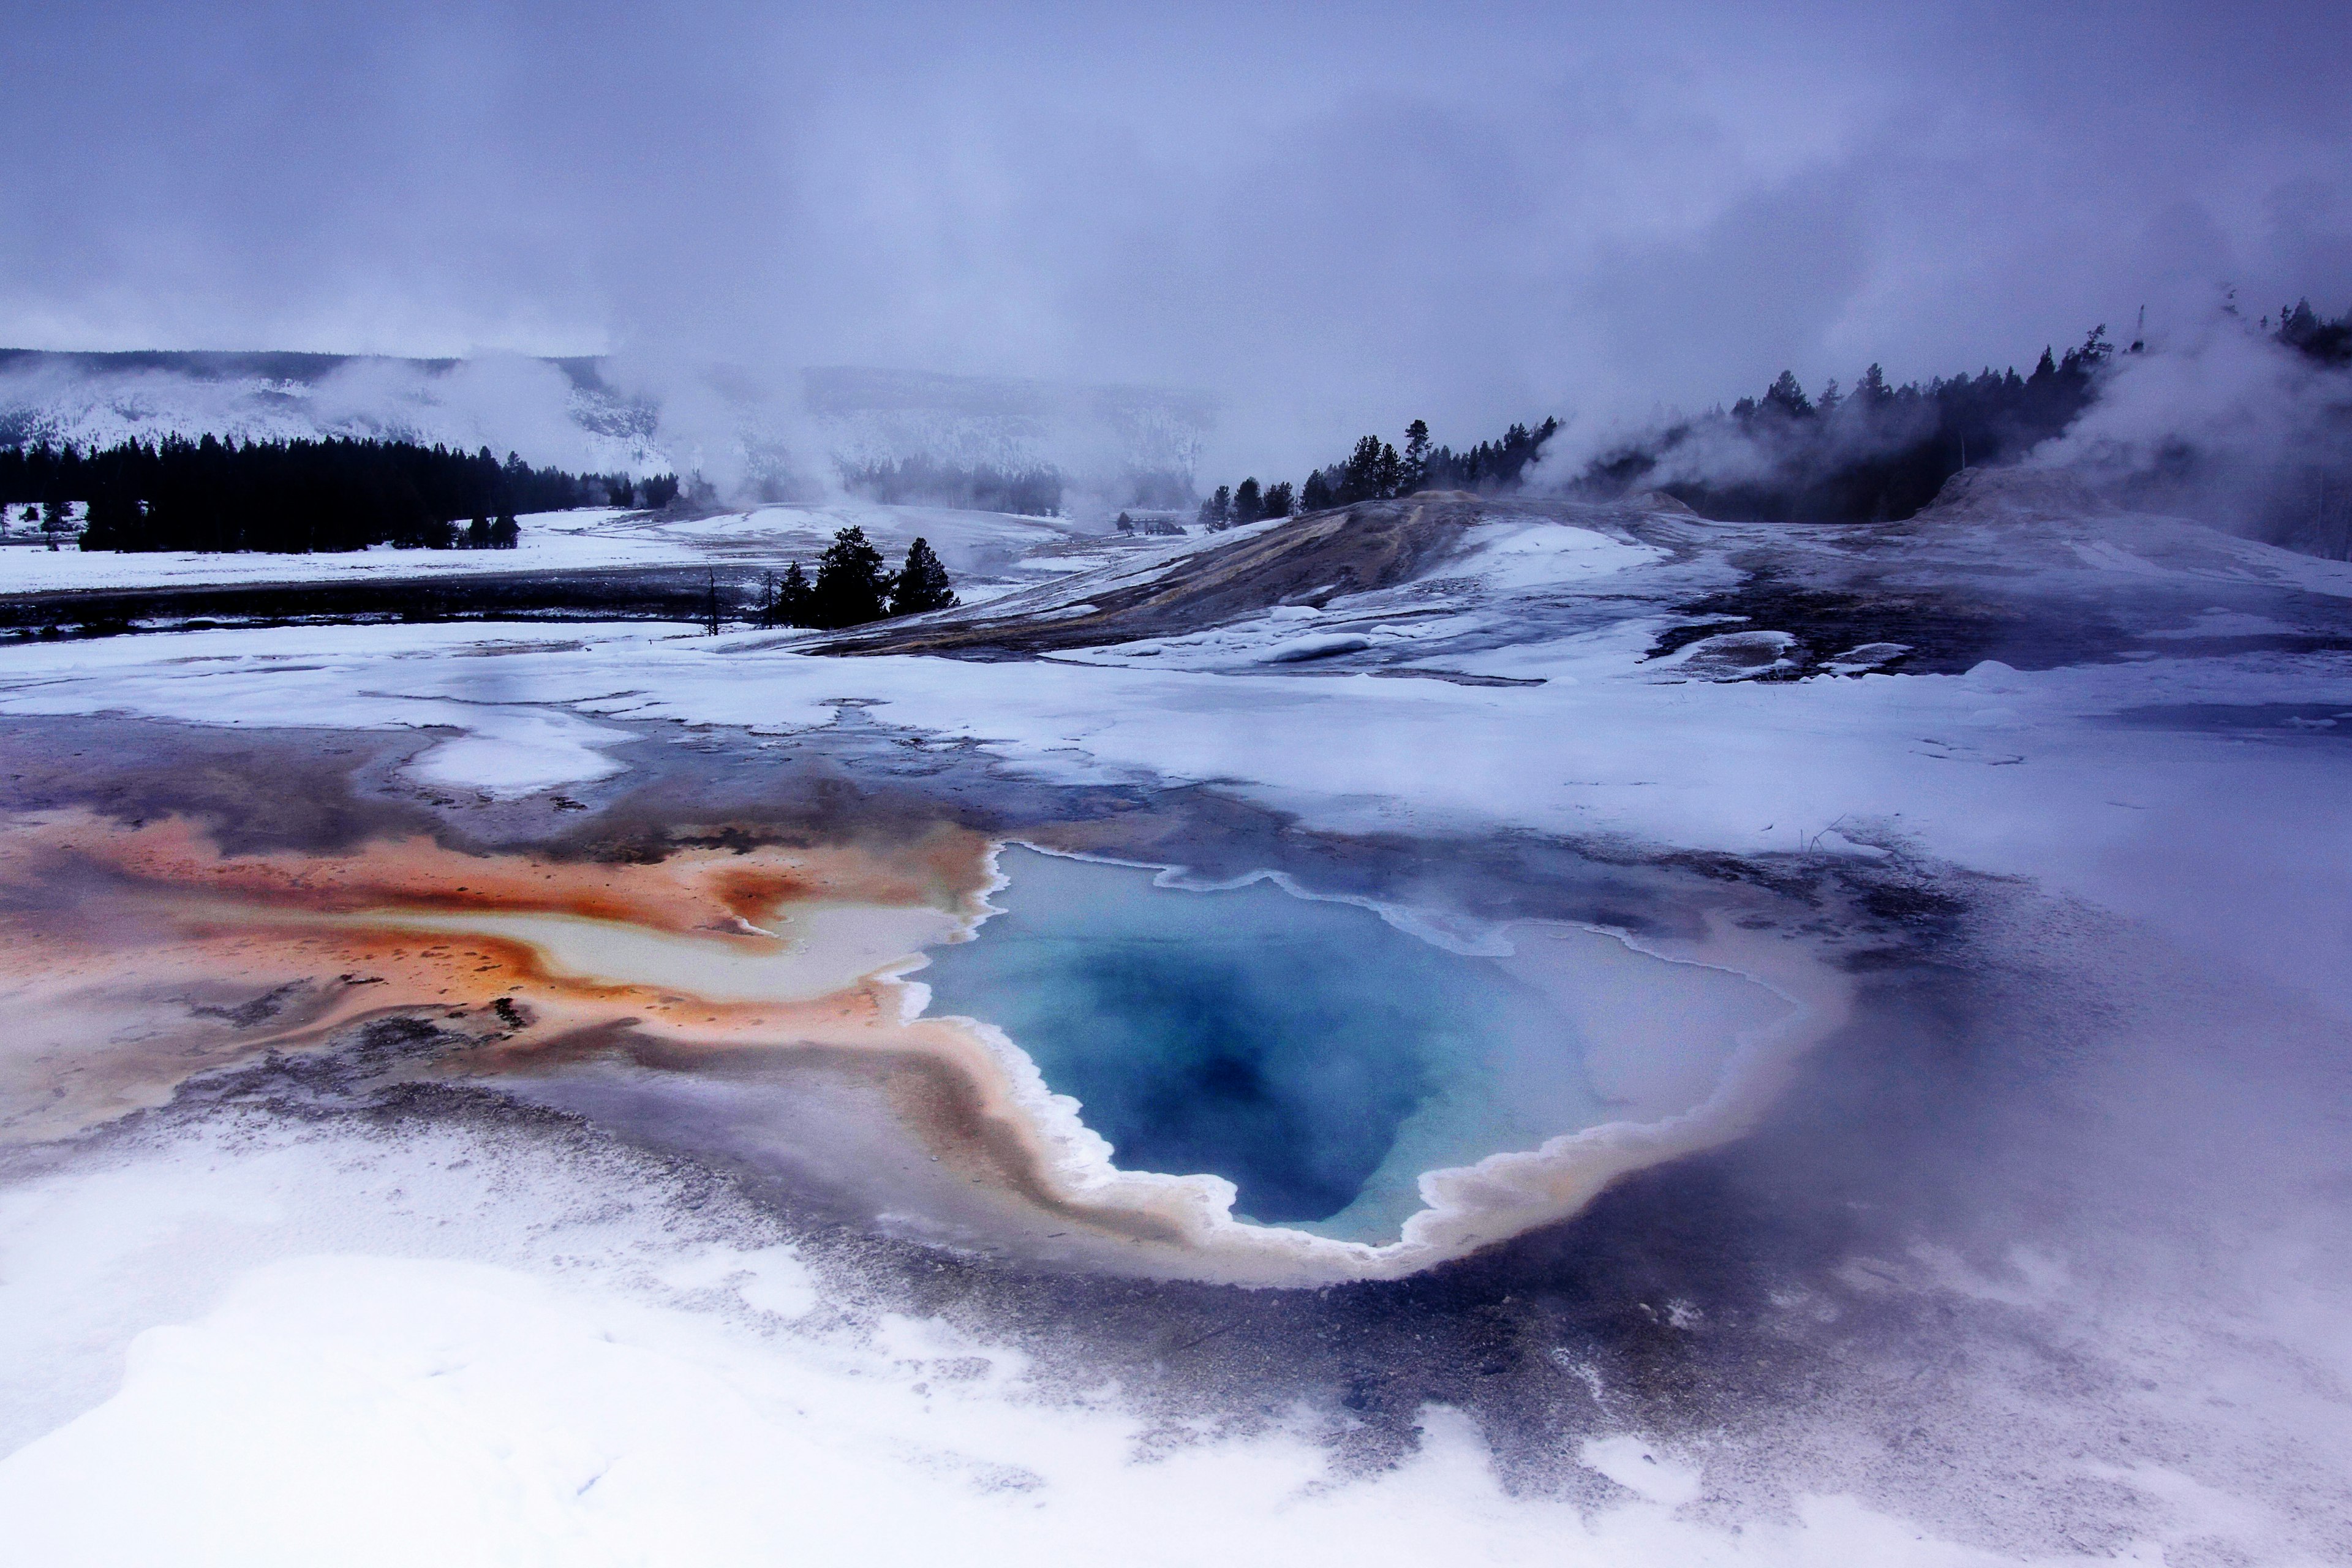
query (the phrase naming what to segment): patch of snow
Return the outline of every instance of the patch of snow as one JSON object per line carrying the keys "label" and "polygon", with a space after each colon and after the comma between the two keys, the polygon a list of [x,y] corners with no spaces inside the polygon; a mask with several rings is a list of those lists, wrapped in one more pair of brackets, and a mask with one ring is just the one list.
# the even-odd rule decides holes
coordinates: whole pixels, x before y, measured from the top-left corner
{"label": "patch of snow", "polygon": [[1840,676],[1859,674],[1883,668],[1911,651],[1909,645],[1892,642],[1873,642],[1849,649],[1826,662],[1823,667],[1828,673]]}
{"label": "patch of snow", "polygon": [[1656,662],[1656,669],[1682,678],[1718,681],[1742,680],[1798,668],[1801,660],[1790,656],[1800,646],[1794,635],[1776,630],[1753,630],[1720,634],[1694,641]]}
{"label": "patch of snow", "polygon": [[1577,584],[1663,559],[1667,552],[1654,546],[1630,542],[1592,528],[1550,520],[1500,519],[1477,524],[1468,531],[1474,548],[1465,561],[1447,571],[1467,573],[1493,592],[1517,593]]}

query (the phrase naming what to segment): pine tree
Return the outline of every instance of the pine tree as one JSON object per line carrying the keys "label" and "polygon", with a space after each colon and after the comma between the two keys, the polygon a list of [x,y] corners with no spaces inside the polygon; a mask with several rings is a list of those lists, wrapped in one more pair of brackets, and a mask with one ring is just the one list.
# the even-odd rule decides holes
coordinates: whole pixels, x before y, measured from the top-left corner
{"label": "pine tree", "polygon": [[811,596],[811,625],[830,629],[852,626],[882,618],[887,613],[890,584],[883,568],[883,558],[856,525],[842,528],[822,555]]}
{"label": "pine tree", "polygon": [[1286,519],[1292,513],[1294,495],[1293,487],[1287,480],[1269,485],[1265,490],[1261,504],[1261,516],[1270,519]]}
{"label": "pine tree", "polygon": [[[112,487],[98,490],[89,502],[81,542],[85,550],[116,550],[137,537],[143,516],[138,503],[120,489]],[[49,547],[56,550],[58,534],[53,530],[49,536]]]}
{"label": "pine tree", "polygon": [[1375,436],[1368,435],[1360,438],[1342,469],[1335,500],[1342,505],[1379,498],[1381,468],[1381,454],[1385,445]]}
{"label": "pine tree", "polygon": [[917,614],[952,607],[957,602],[946,570],[925,539],[919,537],[911,543],[904,563],[894,583],[887,610],[892,616]]}
{"label": "pine tree", "polygon": [[1231,521],[1236,525],[1255,522],[1263,514],[1263,501],[1259,482],[1254,476],[1245,479],[1233,492]]}
{"label": "pine tree", "polygon": [[1765,395],[1763,403],[1791,417],[1804,417],[1813,413],[1813,406],[1791,371],[1784,370],[1775,380]]}
{"label": "pine tree", "polygon": [[784,575],[776,589],[772,612],[775,624],[790,626],[805,626],[813,624],[813,589],[799,562],[795,560],[790,563]]}
{"label": "pine tree", "polygon": [[1410,494],[1427,487],[1430,468],[1431,443],[1426,421],[1416,418],[1406,427],[1407,442],[1402,456],[1402,472],[1401,493]]}
{"label": "pine tree", "polygon": [[1299,500],[1300,510],[1310,513],[1328,510],[1339,503],[1332,484],[1324,470],[1318,469],[1310,473],[1301,487]]}

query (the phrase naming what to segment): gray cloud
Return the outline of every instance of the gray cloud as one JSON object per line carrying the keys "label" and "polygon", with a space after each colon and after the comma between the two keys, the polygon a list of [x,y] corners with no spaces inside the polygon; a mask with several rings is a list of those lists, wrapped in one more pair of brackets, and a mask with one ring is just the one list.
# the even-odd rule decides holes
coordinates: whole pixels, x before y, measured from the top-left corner
{"label": "gray cloud", "polygon": [[63,8],[15,19],[0,121],[12,157],[0,217],[0,341],[47,347],[274,346],[416,353],[617,351],[640,378],[667,386],[716,360],[766,376],[797,364],[849,363],[1204,387],[1230,410],[1210,467],[1293,471],[1365,429],[1430,416],[1443,439],[1471,440],[1512,418],[1727,400],[1789,365],[1811,383],[1880,360],[1897,379],[2018,358],[2147,304],[2187,319],[2230,281],[2266,307],[2305,291],[2332,311],[2352,303],[2352,140],[2339,110],[2352,44],[2329,6],[1954,7],[1949,13],[1689,4],[1643,9],[1205,5],[1137,21],[1120,8],[661,6]]}

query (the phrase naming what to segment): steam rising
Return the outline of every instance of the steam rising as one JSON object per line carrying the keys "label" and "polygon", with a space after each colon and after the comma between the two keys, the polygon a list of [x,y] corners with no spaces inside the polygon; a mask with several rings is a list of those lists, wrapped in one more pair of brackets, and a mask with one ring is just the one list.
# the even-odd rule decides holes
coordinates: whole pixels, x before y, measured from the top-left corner
{"label": "steam rising", "polygon": [[2035,466],[2065,468],[2138,510],[2185,515],[2245,534],[2336,559],[2352,557],[2352,370],[2316,363],[2232,314],[2216,314],[2176,343],[2118,358],[2105,378],[2097,401],[2067,432],[2032,453]]}
{"label": "steam rising", "polygon": [[719,406],[688,407],[693,381],[727,363],[780,387],[804,367],[849,364],[1076,384],[1203,388],[1227,405],[1203,471],[1298,478],[1370,429],[1392,439],[1417,416],[1454,447],[1552,413],[1603,423],[1665,402],[1699,409],[1793,369],[1811,387],[1878,360],[1897,383],[2032,351],[2148,303],[2165,320],[2227,278],[2259,300],[2333,299],[2347,275],[2345,32],[2319,5],[2265,6],[2255,22],[2179,5],[2115,16],[2005,1],[1962,27],[1937,12],[1819,10],[1796,18],[1689,0],[1634,17],[1580,9],[1377,7],[1349,26],[1321,11],[1215,6],[1199,25],[1056,9],[985,22],[954,9],[671,7],[657,28],[601,8],[505,6],[467,19],[348,6],[206,16],[154,3],[20,17],[0,120],[15,168],[0,260],[0,344],[62,349],[277,348],[425,356],[614,354],[623,393],[654,395],[716,475],[728,466]]}

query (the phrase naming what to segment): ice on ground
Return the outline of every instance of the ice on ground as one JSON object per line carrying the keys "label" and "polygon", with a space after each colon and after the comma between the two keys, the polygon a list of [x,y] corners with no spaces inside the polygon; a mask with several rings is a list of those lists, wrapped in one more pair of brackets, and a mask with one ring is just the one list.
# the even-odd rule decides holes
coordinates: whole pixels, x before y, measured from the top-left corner
{"label": "ice on ground", "polygon": [[624,765],[598,748],[631,739],[627,731],[586,721],[567,711],[492,707],[482,713],[467,715],[467,733],[436,744],[406,767],[407,774],[420,782],[451,788],[477,790],[495,799],[515,799],[568,784],[590,782],[623,771]]}
{"label": "ice on ground", "polygon": [[[1061,521],[931,507],[891,506],[849,500],[828,505],[761,507],[748,511],[684,519],[651,512],[597,508],[523,515],[517,548],[500,551],[396,549],[389,544],[356,552],[310,554],[89,552],[21,547],[0,548],[0,593],[338,583],[551,572],[763,565],[779,570],[796,558],[810,571],[837,529],[858,525],[887,554],[900,555],[917,536],[925,537],[957,577],[995,578],[1027,564],[1028,552],[1077,537],[1073,525]],[[1099,563],[1080,556],[1068,564],[1046,557],[1033,563],[1071,573]]]}
{"label": "ice on ground", "polygon": [[1497,518],[1471,531],[1469,554],[1448,572],[1463,572],[1479,578],[1492,592],[1511,593],[1575,585],[1665,558],[1666,551],[1604,529],[1553,521]]}
{"label": "ice on ground", "polygon": [[1712,680],[1750,679],[1797,670],[1802,666],[1789,655],[1801,645],[1791,633],[1769,630],[1752,630],[1719,634],[1695,641],[1658,662],[1655,667],[1662,677],[1669,673],[1685,678]]}
{"label": "ice on ground", "polygon": [[[817,1276],[787,1247],[724,1238],[740,1220],[614,1163],[551,1157],[487,1135],[415,1128],[397,1141],[249,1121],[241,1127],[52,1174],[0,1196],[0,1367],[12,1381],[55,1366],[59,1340],[71,1339],[86,1370],[61,1405],[14,1402],[0,1496],[14,1555],[56,1568],[131,1563],[698,1564],[783,1559],[809,1564],[1106,1559],[1275,1565],[1336,1559],[1402,1567],[1462,1559],[1602,1568],[1629,1562],[1990,1568],[2019,1559],[1957,1542],[1851,1499],[1799,1494],[1780,1520],[1727,1523],[1700,1510],[1705,1471],[1637,1431],[1584,1438],[1582,1463],[1622,1489],[1595,1505],[1502,1483],[1472,1422],[1444,1407],[1421,1412],[1419,1451],[1363,1474],[1336,1470],[1307,1413],[1169,1446],[1118,1390],[1058,1391],[1025,1355],[938,1321],[861,1310],[857,1281]],[[2257,1510],[2176,1509],[2184,1522],[2044,1564],[2146,1557],[2200,1533],[2260,1545],[2271,1531]]]}
{"label": "ice on ground", "polygon": [[1295,663],[1362,651],[1371,646],[1371,639],[1362,635],[1349,633],[1324,633],[1289,638],[1264,649],[1255,656],[1260,662],[1274,664]]}
{"label": "ice on ground", "polygon": [[[2351,1002],[2352,935],[2315,921],[2278,931],[2258,919],[2247,888],[2324,893],[2352,877],[2352,829],[2340,809],[2341,730],[2308,727],[2352,707],[2352,663],[2338,654],[2128,639],[2206,622],[2212,608],[2341,636],[2344,612],[2323,581],[2347,570],[2168,520],[2105,514],[1983,524],[1930,513],[1907,524],[1811,530],[1616,515],[1598,531],[1539,519],[1511,523],[1507,542],[1553,541],[1570,561],[1623,553],[1591,542],[1621,529],[1664,554],[1627,561],[1587,590],[1494,591],[1441,560],[1393,586],[1305,604],[1259,603],[1136,642],[982,662],[909,656],[811,657],[809,634],[698,637],[641,625],[579,627],[561,647],[487,624],[223,631],[0,647],[0,712],[121,711],[211,723],[441,727],[481,743],[439,739],[426,765],[437,788],[509,791],[610,776],[621,752],[591,725],[711,724],[776,735],[827,728],[854,698],[870,723],[973,742],[1037,777],[1119,783],[1219,780],[1330,826],[1514,828],[1734,853],[1819,851],[1824,831],[1889,843],[2226,940],[2258,971]],[[1944,632],[1912,608],[1954,593],[1986,654],[1952,676],[1956,650],[1913,632],[1810,646],[1792,626],[1731,622],[1664,659],[1651,651],[1692,596],[1734,591],[1747,577],[1736,555],[1860,609],[1864,624]],[[942,624],[1038,626],[1140,595],[1235,546],[1267,547],[1297,521],[1120,546],[1113,563],[1009,594]],[[2146,535],[2137,549],[2166,574],[2126,595],[2063,542]],[[1263,654],[1301,637],[1366,638],[1366,647],[1289,665]],[[1866,679],[1683,680],[1712,642],[1724,674],[1849,675],[1868,657]],[[2201,848],[2212,814],[2248,800],[2229,857]],[[772,508],[782,528],[828,523],[836,513]],[[2194,716],[2225,710],[2276,717],[2220,730]],[[1053,531],[1034,520],[982,520],[983,530]],[[1328,581],[1311,560],[1296,567],[1304,588]],[[2217,559],[2242,568],[2226,584],[2208,568]],[[1498,520],[1465,510],[1472,536]]]}

